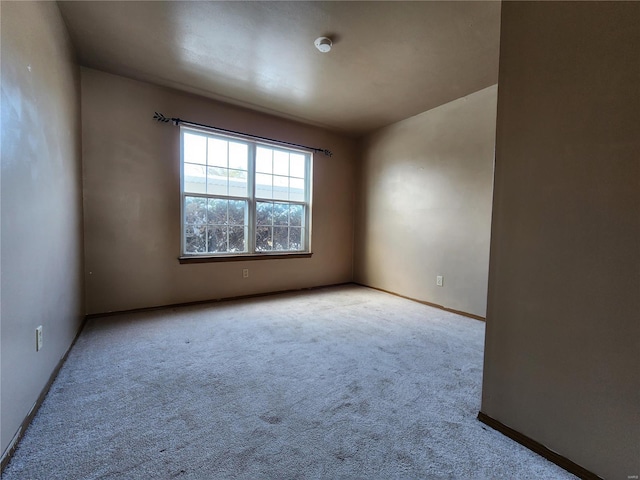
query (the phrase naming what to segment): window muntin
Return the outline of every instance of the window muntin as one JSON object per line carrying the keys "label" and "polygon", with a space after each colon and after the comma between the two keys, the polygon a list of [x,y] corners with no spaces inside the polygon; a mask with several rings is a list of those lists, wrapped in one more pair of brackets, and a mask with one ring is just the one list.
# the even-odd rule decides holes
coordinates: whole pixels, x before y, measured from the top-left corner
{"label": "window muntin", "polygon": [[241,200],[184,195],[184,236],[185,240],[184,253],[191,254],[240,253],[246,252],[247,228],[247,201]]}
{"label": "window muntin", "polygon": [[311,153],[283,148],[229,136],[223,136],[181,126],[182,176],[182,254],[188,256],[210,256],[299,252],[309,252]]}
{"label": "window muntin", "polygon": [[304,209],[302,205],[279,202],[261,201],[256,201],[256,221],[257,225],[256,238],[256,251],[260,252],[277,251],[299,251],[304,250],[305,229],[302,225],[304,214]]}

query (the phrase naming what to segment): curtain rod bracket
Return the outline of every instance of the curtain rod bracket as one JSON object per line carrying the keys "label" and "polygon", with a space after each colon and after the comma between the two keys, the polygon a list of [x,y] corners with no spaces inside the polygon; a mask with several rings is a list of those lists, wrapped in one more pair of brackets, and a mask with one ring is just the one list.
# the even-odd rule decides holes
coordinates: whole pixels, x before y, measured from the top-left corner
{"label": "curtain rod bracket", "polygon": [[326,149],[310,147],[293,143],[268,138],[220,128],[188,121],[173,117],[172,118],[166,117],[161,113],[155,112],[154,113],[153,119],[160,123],[167,123],[171,122],[176,126],[183,124],[207,128],[227,133],[236,134],[256,139],[272,142],[283,145],[298,147],[317,152],[323,153],[325,156],[332,157],[333,154],[330,150]]}

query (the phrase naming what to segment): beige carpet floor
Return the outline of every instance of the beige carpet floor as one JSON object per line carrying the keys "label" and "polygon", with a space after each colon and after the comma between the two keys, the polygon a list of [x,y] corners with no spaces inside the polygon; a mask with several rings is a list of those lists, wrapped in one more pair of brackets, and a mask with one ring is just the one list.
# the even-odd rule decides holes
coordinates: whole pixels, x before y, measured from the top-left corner
{"label": "beige carpet floor", "polygon": [[3,476],[3,480],[102,479],[390,479],[447,478],[566,479],[575,477],[476,420],[480,405],[484,323],[363,287],[344,286],[296,293],[94,319],[88,322]]}

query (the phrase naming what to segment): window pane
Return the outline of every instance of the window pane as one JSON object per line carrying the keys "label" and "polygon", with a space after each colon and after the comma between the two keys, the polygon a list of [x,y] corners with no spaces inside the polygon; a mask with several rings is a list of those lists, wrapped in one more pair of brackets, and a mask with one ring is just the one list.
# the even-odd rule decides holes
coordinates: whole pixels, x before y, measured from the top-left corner
{"label": "window pane", "polygon": [[290,194],[289,199],[293,201],[305,201],[305,183],[303,179],[294,178],[290,178],[290,191],[289,189]]}
{"label": "window pane", "polygon": [[256,152],[256,172],[272,174],[272,150],[262,147],[257,147]]}
{"label": "window pane", "polygon": [[228,166],[227,157],[227,150],[228,142],[223,140],[208,138],[208,162],[209,166],[217,166],[226,168]]}
{"label": "window pane", "polygon": [[206,253],[206,226],[185,226],[185,252],[190,253]]}
{"label": "window pane", "polygon": [[212,253],[217,252],[227,252],[227,226],[210,226],[207,228],[208,240],[208,252]]}
{"label": "window pane", "polygon": [[273,203],[269,202],[256,202],[256,219],[257,225],[273,225]]}
{"label": "window pane", "polygon": [[256,196],[260,198],[264,198],[269,199],[273,197],[272,186],[272,176],[263,174],[256,174]]}
{"label": "window pane", "polygon": [[308,243],[306,221],[310,208],[309,181],[311,155],[278,146],[260,145],[243,138],[237,138],[182,128],[183,208],[183,223],[182,227],[184,254],[208,254],[304,251]]}
{"label": "window pane", "polygon": [[205,193],[206,189],[206,167],[192,164],[184,164],[184,191],[188,193]]}
{"label": "window pane", "polygon": [[273,198],[281,200],[289,200],[289,178],[280,176],[273,176]]}
{"label": "window pane", "polygon": [[289,211],[290,221],[290,225],[295,226],[302,226],[302,221],[303,207],[300,205],[290,205]]}
{"label": "window pane", "polygon": [[274,153],[274,165],[273,169],[274,169],[273,173],[276,175],[289,176],[289,153],[275,150]]}
{"label": "window pane", "polygon": [[303,236],[302,235],[303,228],[299,228],[291,227],[289,233],[289,250],[303,250],[302,240]]}
{"label": "window pane", "polygon": [[228,170],[223,168],[213,167],[209,167],[207,173],[207,193],[215,195],[228,195]]}
{"label": "window pane", "polygon": [[206,165],[207,152],[206,147],[206,137],[199,135],[189,133],[185,133],[183,138],[184,146],[184,150],[183,161],[186,163],[193,163]]}
{"label": "window pane", "polygon": [[229,170],[229,195],[234,196],[242,197],[246,197],[248,191],[247,172],[238,170]]}
{"label": "window pane", "polygon": [[256,251],[268,251],[272,250],[272,227],[261,226],[257,227],[256,234]]}
{"label": "window pane", "polygon": [[246,209],[247,201],[239,201],[229,200],[229,215],[228,220],[229,224],[234,225],[247,225],[246,216]]}
{"label": "window pane", "polygon": [[218,225],[224,225],[228,223],[227,209],[228,204],[228,200],[222,199],[208,199],[208,213],[209,211],[208,219],[208,223]]}
{"label": "window pane", "polygon": [[290,156],[290,176],[294,177],[303,178],[305,177],[305,156],[301,154],[296,154],[292,153]]}
{"label": "window pane", "polygon": [[185,197],[184,215],[185,223],[188,224],[205,224],[207,221],[207,199],[198,197]]}
{"label": "window pane", "polygon": [[276,225],[285,225],[285,226],[289,224],[289,204],[278,203],[274,203],[273,224]]}
{"label": "window pane", "polygon": [[229,252],[242,252],[246,251],[245,242],[246,235],[247,229],[243,226],[229,226]]}
{"label": "window pane", "polygon": [[242,170],[246,171],[248,164],[248,148],[246,144],[231,142],[229,142],[229,168],[233,169]]}
{"label": "window pane", "polygon": [[273,232],[273,240],[274,250],[289,250],[288,231],[289,229],[286,227],[274,227]]}

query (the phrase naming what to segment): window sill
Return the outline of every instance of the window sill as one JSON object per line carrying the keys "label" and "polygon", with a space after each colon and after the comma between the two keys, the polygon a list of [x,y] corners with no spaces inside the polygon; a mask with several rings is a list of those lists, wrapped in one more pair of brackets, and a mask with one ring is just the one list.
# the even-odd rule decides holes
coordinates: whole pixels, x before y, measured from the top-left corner
{"label": "window sill", "polygon": [[223,262],[245,261],[262,260],[284,259],[303,258],[312,258],[312,252],[295,252],[292,253],[253,254],[230,255],[212,256],[182,256],[178,258],[180,264],[208,263]]}

